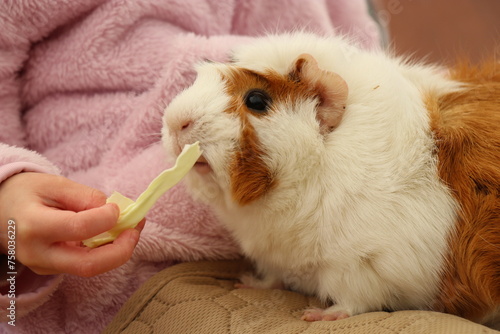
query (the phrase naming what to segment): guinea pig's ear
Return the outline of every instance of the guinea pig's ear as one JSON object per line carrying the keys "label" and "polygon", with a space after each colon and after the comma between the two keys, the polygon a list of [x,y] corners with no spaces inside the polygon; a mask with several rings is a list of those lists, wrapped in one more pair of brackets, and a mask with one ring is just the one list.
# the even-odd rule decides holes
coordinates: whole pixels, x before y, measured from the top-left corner
{"label": "guinea pig's ear", "polygon": [[316,60],[310,54],[302,54],[295,60],[294,67],[291,74],[294,79],[307,84],[311,86],[316,93],[320,100],[317,112],[317,118],[320,123],[320,131],[324,134],[329,133],[339,125],[346,107],[346,103],[348,95],[348,88],[347,84],[341,76],[333,72],[323,70],[319,68]]}

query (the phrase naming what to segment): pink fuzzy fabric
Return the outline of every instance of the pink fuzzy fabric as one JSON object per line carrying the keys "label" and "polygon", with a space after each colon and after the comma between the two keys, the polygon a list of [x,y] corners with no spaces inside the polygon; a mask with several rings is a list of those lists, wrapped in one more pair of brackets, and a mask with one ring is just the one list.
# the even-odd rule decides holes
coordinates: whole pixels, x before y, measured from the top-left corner
{"label": "pink fuzzy fabric", "polygon": [[[264,33],[304,29],[322,34],[349,33],[367,48],[377,47],[379,39],[377,27],[368,15],[366,5],[363,0],[252,0],[201,0],[197,1],[175,0],[78,0],[9,0],[0,2],[0,142],[0,181],[18,172],[27,171],[58,173],[108,193],[116,190],[135,199],[156,175],[171,164],[160,143],[161,115],[168,102],[194,79],[193,64],[203,59],[222,61],[226,59],[232,46]],[[19,268],[16,295],[16,328],[4,323],[0,325],[0,332],[51,333],[99,333],[131,294],[150,276],[175,262],[236,257],[239,250],[208,209],[192,200],[180,184],[166,194],[148,214],[146,226],[132,259],[120,268],[92,278],[82,278],[68,275],[50,276],[37,276],[25,268]],[[0,298],[0,321],[5,322],[9,298],[4,294]]]}

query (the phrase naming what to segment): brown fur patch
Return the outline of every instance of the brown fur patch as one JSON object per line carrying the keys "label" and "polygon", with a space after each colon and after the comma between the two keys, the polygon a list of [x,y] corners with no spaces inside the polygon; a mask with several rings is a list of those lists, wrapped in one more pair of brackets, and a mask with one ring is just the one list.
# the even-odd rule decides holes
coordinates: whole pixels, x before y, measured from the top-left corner
{"label": "brown fur patch", "polygon": [[434,306],[435,310],[455,314],[476,321],[480,321],[500,304],[500,63],[489,62],[479,67],[474,67],[462,62],[451,73],[452,79],[469,84],[468,90],[443,96],[429,95],[426,102],[430,112],[431,124],[437,147],[439,173],[440,177],[450,188],[461,207],[455,233],[450,237],[447,267],[442,277],[441,291]]}
{"label": "brown fur patch", "polygon": [[266,117],[267,113],[256,113],[250,110],[245,106],[244,99],[247,92],[252,89],[259,89],[268,93],[272,100],[269,113],[273,112],[272,103],[283,103],[287,101],[295,101],[304,96],[313,97],[314,93],[305,85],[274,72],[261,74],[245,69],[234,67],[223,73],[223,77],[227,84],[227,93],[233,98],[226,112],[237,114],[241,121],[242,127],[239,146],[230,165],[231,188],[233,199],[241,205],[249,204],[267,194],[277,183],[273,173],[265,163],[266,154],[263,150],[256,131],[250,121],[250,117]]}
{"label": "brown fur patch", "polygon": [[265,163],[263,158],[265,154],[262,149],[255,131],[251,124],[249,123],[247,115],[242,115],[242,121],[243,127],[240,142],[240,148],[236,153],[230,166],[231,180],[231,189],[233,197],[239,204],[244,205],[249,203],[263,196],[276,185],[276,181],[271,172]]}
{"label": "brown fur patch", "polygon": [[[265,73],[258,73],[254,71],[242,68],[232,67],[227,72],[223,73],[223,77],[227,83],[227,93],[233,97],[232,105],[226,112],[248,113],[253,113],[244,107],[244,98],[247,92],[252,89],[260,89],[268,93],[274,103],[285,103],[288,101],[297,101],[306,98],[314,98],[318,96],[318,92],[315,91],[314,88],[300,81],[298,77],[292,74],[285,76],[270,70]],[[263,114],[252,114],[255,116],[263,116]]]}

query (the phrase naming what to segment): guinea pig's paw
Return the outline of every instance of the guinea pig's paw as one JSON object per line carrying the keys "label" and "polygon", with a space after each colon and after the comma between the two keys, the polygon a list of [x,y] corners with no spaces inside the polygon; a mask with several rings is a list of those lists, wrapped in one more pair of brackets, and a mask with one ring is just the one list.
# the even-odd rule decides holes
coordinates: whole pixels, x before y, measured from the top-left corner
{"label": "guinea pig's paw", "polygon": [[349,313],[336,305],[326,309],[314,308],[305,310],[303,316],[302,314],[301,320],[310,321],[308,322],[319,321],[331,321],[345,319],[351,316]]}
{"label": "guinea pig's paw", "polygon": [[240,277],[240,282],[234,284],[234,287],[240,289],[248,289],[259,288],[259,286],[260,280],[258,279],[252,275],[248,274],[245,274]]}

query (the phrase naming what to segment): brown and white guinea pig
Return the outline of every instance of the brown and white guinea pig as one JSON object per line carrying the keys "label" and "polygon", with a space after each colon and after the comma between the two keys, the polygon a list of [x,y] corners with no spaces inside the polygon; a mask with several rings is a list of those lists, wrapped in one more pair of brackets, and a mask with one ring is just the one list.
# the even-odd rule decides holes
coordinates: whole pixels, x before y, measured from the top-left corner
{"label": "brown and white guinea pig", "polygon": [[194,194],[208,202],[239,243],[244,254],[256,263],[259,278],[244,276],[243,285],[262,288],[284,286],[306,294],[312,294],[335,304],[324,310],[306,310],[304,320],[335,320],[369,311],[415,309],[447,312],[496,327],[498,322],[500,299],[500,65],[493,62],[476,68],[463,65],[449,71],[440,68],[408,63],[379,51],[365,51],[339,37],[318,37],[304,32],[258,38],[254,43],[237,48],[232,63],[202,63],[197,68],[198,76],[193,85],[174,99],[165,111],[163,135],[164,146],[177,154],[185,144],[200,141],[203,156],[187,177],[188,186]]}

